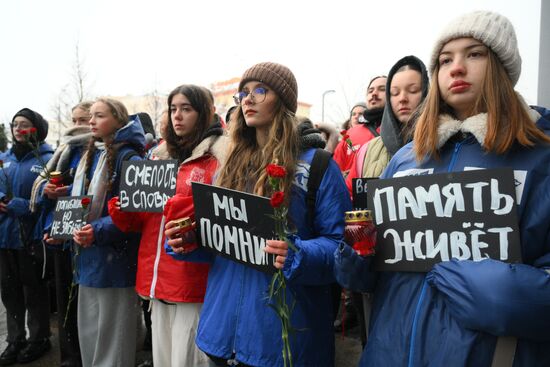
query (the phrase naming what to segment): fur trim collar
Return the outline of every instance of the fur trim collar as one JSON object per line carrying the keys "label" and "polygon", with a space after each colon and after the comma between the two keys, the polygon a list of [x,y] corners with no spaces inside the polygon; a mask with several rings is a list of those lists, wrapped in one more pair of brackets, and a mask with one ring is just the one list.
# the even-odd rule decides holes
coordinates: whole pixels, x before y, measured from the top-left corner
{"label": "fur trim collar", "polygon": [[[482,146],[484,145],[485,139],[487,132],[487,113],[483,113],[469,117],[463,121],[454,119],[452,116],[446,114],[439,117],[438,134],[438,140],[437,149],[441,148],[448,140],[458,132],[471,133]],[[541,117],[538,112],[528,106],[520,95],[518,94],[524,108],[533,122],[535,122]]]}
{"label": "fur trim collar", "polygon": [[[203,156],[206,154],[211,154],[221,163],[225,162],[227,148],[228,138],[223,135],[221,136],[210,136],[206,138],[197,145],[193,151],[191,156],[182,163],[185,163],[194,160]],[[153,159],[165,160],[174,159],[169,155],[166,142],[164,141],[152,150],[151,155]]]}
{"label": "fur trim collar", "polygon": [[483,145],[487,131],[487,113],[482,113],[477,115],[470,117],[463,121],[453,119],[450,115],[441,115],[439,120],[438,131],[438,142],[437,149],[441,148],[448,140],[458,132],[471,133],[481,145]]}
{"label": "fur trim collar", "polygon": [[166,141],[163,140],[162,142],[155,147],[154,147],[152,153],[151,151],[151,155],[152,159],[157,160],[166,160],[173,159],[169,154],[167,147]]}
{"label": "fur trim collar", "polygon": [[197,145],[193,151],[190,157],[186,159],[183,164],[201,157],[209,153],[213,155],[218,161],[220,165],[224,163],[226,157],[227,147],[228,138],[223,135],[221,136],[210,136],[206,138]]}

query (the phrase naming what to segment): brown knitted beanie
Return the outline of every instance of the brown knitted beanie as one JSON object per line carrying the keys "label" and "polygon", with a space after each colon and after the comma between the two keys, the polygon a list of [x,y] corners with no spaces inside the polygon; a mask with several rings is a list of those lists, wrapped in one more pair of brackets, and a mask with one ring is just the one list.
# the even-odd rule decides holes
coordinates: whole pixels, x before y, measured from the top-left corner
{"label": "brown knitted beanie", "polygon": [[243,85],[252,80],[264,83],[273,89],[285,105],[291,112],[296,113],[297,107],[297,95],[298,91],[297,84],[295,77],[291,70],[280,64],[269,62],[263,62],[255,65],[246,70],[243,75],[239,84],[238,91],[242,91]]}

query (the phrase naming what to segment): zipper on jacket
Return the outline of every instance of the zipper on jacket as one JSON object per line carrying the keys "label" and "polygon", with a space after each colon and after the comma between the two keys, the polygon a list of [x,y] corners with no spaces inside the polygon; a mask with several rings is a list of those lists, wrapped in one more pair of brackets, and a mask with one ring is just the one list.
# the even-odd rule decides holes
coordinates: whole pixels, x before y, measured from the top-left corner
{"label": "zipper on jacket", "polygon": [[427,283],[426,279],[424,279],[421,292],[416,306],[411,333],[409,354],[408,367],[412,367],[414,360],[414,355],[415,341],[417,324],[421,305],[422,305],[425,294],[426,293]]}
{"label": "zipper on jacket", "polygon": [[455,145],[452,157],[448,167],[448,172],[452,172],[451,171],[454,167],[455,164],[458,157],[458,153],[463,143],[464,142],[459,142],[455,144]]}
{"label": "zipper on jacket", "polygon": [[165,217],[163,214],[161,221],[158,238],[157,243],[157,249],[154,266],[153,273],[153,278],[151,283],[150,294],[150,298],[155,298],[155,292],[156,284],[158,280],[158,266],[160,261],[161,253],[163,245],[162,241],[163,237],[165,221]]}
{"label": "zipper on jacket", "polygon": [[[426,279],[424,279],[420,296],[416,306],[411,333],[409,354],[408,367],[412,367],[414,362],[415,339],[418,320],[421,306],[426,293],[427,283]],[[463,143],[464,142],[459,142],[455,144],[455,145],[449,166],[447,171],[451,172],[457,160],[459,152]]]}
{"label": "zipper on jacket", "polygon": [[237,312],[235,326],[234,336],[232,350],[233,356],[232,356],[236,361],[236,341],[239,321],[240,315],[240,310],[241,310],[244,291],[244,278],[246,270],[243,265],[238,264],[241,266],[241,281],[240,288],[239,301],[236,308]]}

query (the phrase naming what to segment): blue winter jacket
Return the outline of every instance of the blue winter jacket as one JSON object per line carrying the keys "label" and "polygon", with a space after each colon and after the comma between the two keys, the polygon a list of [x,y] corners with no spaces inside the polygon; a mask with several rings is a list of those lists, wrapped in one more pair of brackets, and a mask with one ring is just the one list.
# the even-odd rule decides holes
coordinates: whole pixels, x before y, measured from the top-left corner
{"label": "blue winter jacket", "polygon": [[[17,159],[11,148],[7,151],[0,154],[0,158],[3,162],[3,169],[0,169],[0,198],[6,197],[11,188],[12,197],[7,206],[7,213],[0,213],[0,248],[9,249],[15,249],[22,248],[20,230],[22,231],[22,235],[27,242],[33,240],[33,234],[36,226],[40,227],[42,225],[38,221],[38,215],[31,213],[29,205],[33,183],[42,170],[40,162],[33,152],[29,152],[23,156],[21,160]],[[51,157],[54,149],[48,144],[43,143],[39,147],[39,153],[45,165]]]}
{"label": "blue winter jacket", "polygon": [[[77,269],[75,279],[78,284],[89,287],[102,288],[118,288],[134,286],[137,266],[137,253],[140,238],[138,234],[121,232],[113,223],[108,213],[107,201],[118,194],[122,160],[141,160],[139,153],[145,148],[144,132],[139,120],[131,120],[126,126],[118,130],[113,141],[114,144],[121,143],[125,144],[119,149],[116,161],[114,182],[111,191],[107,194],[103,208],[102,217],[89,223],[93,226],[95,241],[89,248],[79,247],[79,254],[76,258]],[[101,152],[96,151],[90,172],[94,172]],[[88,178],[92,178],[89,173]]]}
{"label": "blue winter jacket", "polygon": [[[487,168],[508,167],[514,170],[523,264],[507,264],[493,259],[479,262],[453,260],[435,265],[429,273],[384,272],[378,273],[369,271],[369,261],[359,257],[346,245],[336,252],[335,275],[344,287],[375,292],[368,341],[360,362],[362,366],[490,366],[498,336],[514,336],[518,338],[514,366],[550,366],[550,276],[545,269],[550,268],[550,146],[542,143],[528,149],[515,144],[507,153],[499,155],[485,152],[472,134],[468,134],[463,138],[452,137],[440,150],[440,160],[429,159],[418,165],[413,156],[413,143],[408,144],[393,157],[382,178],[392,178],[396,173],[421,174],[460,171],[470,168]],[[540,128],[548,127],[548,121],[541,118],[537,123]],[[544,115],[547,110],[538,110]]]}
{"label": "blue winter jacket", "polygon": [[[42,199],[42,211],[40,215],[44,218],[44,225],[41,231],[43,236],[44,232],[50,232],[53,221],[55,207],[57,200],[52,200],[42,195],[41,201]],[[72,146],[68,148],[71,150],[70,154],[69,167],[68,165],[69,176],[73,179],[74,174],[82,156],[83,152],[83,148],[78,146],[72,147]],[[71,241],[66,241],[61,245],[54,245],[49,247],[55,250],[68,250],[70,247]],[[68,191],[70,195],[72,187],[72,182],[68,186]]]}
{"label": "blue winter jacket", "polygon": [[[289,214],[298,231],[292,239],[299,251],[290,250],[283,270],[291,292],[287,293],[288,304],[295,302],[291,320],[292,326],[298,330],[291,337],[293,366],[334,366],[334,339],[330,285],[335,281],[332,271],[334,259],[333,254],[343,236],[345,211],[351,210],[351,204],[344,181],[336,164],[331,160],[317,193],[314,229],[309,226],[306,217],[307,209],[305,199],[311,161],[315,150],[311,148],[301,156],[298,164],[293,187]],[[201,249],[186,259],[209,259],[211,263],[205,299],[200,318],[196,342],[199,348],[210,355],[228,359],[234,354],[237,360],[250,366],[283,366],[280,321],[268,304],[267,293],[271,276],[246,266],[212,254]],[[186,258],[175,254],[167,247],[168,253],[178,259]]]}

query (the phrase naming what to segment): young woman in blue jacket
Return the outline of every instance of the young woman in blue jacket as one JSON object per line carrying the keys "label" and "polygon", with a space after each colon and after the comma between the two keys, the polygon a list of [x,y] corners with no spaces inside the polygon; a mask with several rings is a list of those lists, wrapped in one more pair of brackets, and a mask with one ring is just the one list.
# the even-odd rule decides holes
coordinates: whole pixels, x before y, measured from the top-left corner
{"label": "young woman in blue jacket", "polygon": [[513,89],[520,76],[521,60],[513,27],[507,18],[493,12],[474,12],[460,17],[449,24],[441,34],[432,52],[431,65],[432,82],[424,108],[417,122],[413,141],[397,152],[381,178],[390,178],[396,175],[423,174],[504,167],[513,169],[516,182],[516,199],[523,264],[508,264],[497,260],[487,259],[478,262],[455,259],[437,264],[427,273],[382,272],[377,274],[370,270],[369,261],[356,255],[349,247],[342,246],[336,254],[335,274],[343,286],[375,292],[368,341],[361,360],[361,366],[545,366],[550,365],[550,236],[550,144],[550,139],[543,132],[549,124],[536,110],[529,107]]}
{"label": "young woman in blue jacket", "polygon": [[140,309],[137,302],[137,297],[134,290],[139,236],[123,233],[113,223],[108,213],[107,202],[113,197],[118,195],[122,160],[140,160],[145,147],[144,131],[138,119],[130,120],[125,106],[116,100],[102,98],[95,101],[91,108],[90,127],[92,138],[76,170],[71,196],[92,195],[93,197],[86,226],[74,232],[73,239],[76,250],[74,256],[76,267],[75,282],[79,285],[78,298],[78,334],[83,366],[133,366],[135,361],[136,343],[137,313]]}
{"label": "young woman in blue jacket", "polygon": [[[1,154],[2,166],[0,174],[0,275],[2,300],[6,309],[7,325],[7,339],[8,345],[0,356],[0,365],[9,365],[17,362],[26,363],[38,358],[51,348],[50,340],[49,306],[47,282],[44,278],[43,269],[46,251],[40,240],[34,236],[35,228],[41,228],[38,215],[31,212],[29,206],[33,182],[43,171],[43,164],[49,160],[53,152],[52,148],[44,141],[48,132],[48,123],[40,114],[25,107],[14,115],[11,125],[13,146],[9,150]],[[25,320],[26,316],[30,335],[26,339]]]}
{"label": "young woman in blue jacket", "polygon": [[[33,187],[33,194],[38,195],[42,194],[41,215],[44,219],[44,227],[40,229],[41,234],[47,232],[43,239],[47,241],[50,238],[48,234],[52,223],[56,200],[60,197],[69,196],[76,169],[86,147],[91,139],[91,134],[89,125],[91,102],[86,101],[78,104],[72,108],[72,119],[73,125],[64,132],[59,145],[47,166],[49,170],[61,172],[63,176],[63,181],[61,185],[50,182],[45,178],[39,176],[35,181]],[[61,365],[65,367],[77,367],[81,365],[80,349],[78,339],[77,325],[76,298],[69,302],[69,297],[76,294],[78,286],[71,287],[73,279],[73,270],[72,253],[70,249],[70,241],[66,241],[63,245],[49,246],[53,253],[54,261],[55,291],[58,317],[60,360]],[[31,205],[31,210],[38,211],[38,207]]]}
{"label": "young woman in blue jacket", "polygon": [[[276,255],[276,267],[282,269],[287,282],[287,303],[294,306],[290,322],[296,331],[290,335],[293,366],[332,366],[334,362],[334,340],[330,285],[334,280],[332,272],[333,254],[343,235],[345,211],[351,208],[344,181],[336,164],[331,159],[316,195],[315,217],[313,226],[307,219],[306,195],[311,163],[316,149],[306,149],[301,143],[295,116],[297,108],[297,84],[293,73],[283,65],[267,62],[257,64],[246,70],[240,82],[236,99],[240,106],[232,113],[231,128],[231,141],[227,158],[216,182],[219,186],[264,196],[270,195],[266,166],[276,161],[288,171],[283,183],[285,193],[291,193],[284,199],[289,208],[289,217],[297,231],[291,238],[298,251],[292,251],[284,241],[267,241],[266,251]],[[193,253],[203,253],[203,259],[211,262],[205,299],[200,318],[196,342],[199,348],[212,357],[216,364],[222,366],[238,362],[238,366],[283,366],[281,331],[281,322],[269,305],[268,294],[271,276],[257,270],[219,256],[197,250]],[[176,253],[180,251],[181,239],[172,239],[167,244],[174,245]],[[166,234],[171,239],[174,231],[169,221]],[[174,255],[190,259],[193,255]]]}

